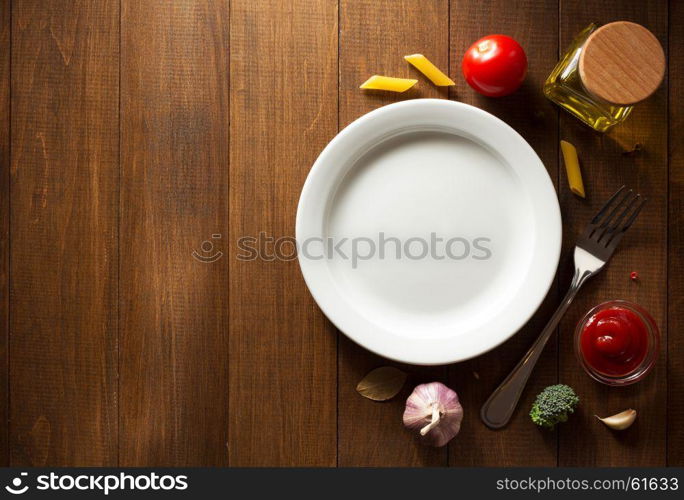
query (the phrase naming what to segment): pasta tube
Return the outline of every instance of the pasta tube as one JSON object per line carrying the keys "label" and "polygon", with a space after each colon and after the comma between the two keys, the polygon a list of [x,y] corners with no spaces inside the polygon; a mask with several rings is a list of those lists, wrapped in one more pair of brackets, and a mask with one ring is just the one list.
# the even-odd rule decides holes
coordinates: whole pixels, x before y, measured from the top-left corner
{"label": "pasta tube", "polygon": [[578,156],[575,146],[568,142],[561,139],[560,143],[566,169],[569,186],[571,191],[578,196],[585,198],[585,193]]}
{"label": "pasta tube", "polygon": [[373,75],[365,82],[360,87],[361,89],[382,90],[397,92],[403,92],[414,86],[418,81],[414,79],[407,79],[390,77],[377,75]]}
{"label": "pasta tube", "polygon": [[406,55],[404,59],[411,64],[422,73],[437,86],[451,86],[455,85],[454,81],[452,80],[423,55],[421,54]]}

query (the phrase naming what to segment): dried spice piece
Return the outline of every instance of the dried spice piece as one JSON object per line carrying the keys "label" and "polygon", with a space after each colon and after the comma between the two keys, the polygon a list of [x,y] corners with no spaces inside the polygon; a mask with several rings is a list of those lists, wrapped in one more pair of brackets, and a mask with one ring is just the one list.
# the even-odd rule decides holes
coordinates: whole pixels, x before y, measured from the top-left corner
{"label": "dried spice piece", "polygon": [[407,400],[403,420],[405,427],[419,433],[423,442],[431,446],[440,447],[445,445],[458,434],[463,416],[463,409],[455,392],[440,382],[422,384],[417,386]]}
{"label": "dried spice piece", "polygon": [[623,152],[622,155],[625,156],[631,157],[636,156],[642,151],[642,144],[638,143],[636,143],[631,149]]}
{"label": "dried spice piece", "polygon": [[629,409],[609,417],[601,418],[596,415],[597,420],[598,419],[611,429],[618,430],[623,430],[629,428],[634,422],[638,413],[633,409]]}
{"label": "dried spice piece", "polygon": [[386,366],[371,370],[357,385],[356,389],[362,396],[375,401],[385,401],[397,395],[402,388],[405,382],[407,377],[406,373],[394,367]]}

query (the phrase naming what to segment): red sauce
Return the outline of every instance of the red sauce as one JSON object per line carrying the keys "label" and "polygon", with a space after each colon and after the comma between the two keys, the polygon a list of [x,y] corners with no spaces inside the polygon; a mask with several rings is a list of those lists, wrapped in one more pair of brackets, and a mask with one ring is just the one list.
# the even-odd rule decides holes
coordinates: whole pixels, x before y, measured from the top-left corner
{"label": "red sauce", "polygon": [[647,327],[639,316],[634,312],[628,309],[617,306],[598,311],[587,321],[581,333],[580,342],[582,356],[593,369],[606,375],[618,377],[624,376],[635,370],[643,361],[648,351],[649,334]]}

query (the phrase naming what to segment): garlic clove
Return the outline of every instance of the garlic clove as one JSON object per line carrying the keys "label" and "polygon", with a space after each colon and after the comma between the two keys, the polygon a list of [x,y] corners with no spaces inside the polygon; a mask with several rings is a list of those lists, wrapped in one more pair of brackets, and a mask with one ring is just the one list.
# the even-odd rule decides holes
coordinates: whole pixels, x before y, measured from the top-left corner
{"label": "garlic clove", "polygon": [[424,443],[433,446],[440,447],[445,445],[458,434],[463,416],[463,410],[456,393],[440,382],[434,382],[417,386],[407,400],[403,420],[405,427],[419,433]]}
{"label": "garlic clove", "polygon": [[598,419],[611,429],[618,430],[622,430],[626,429],[631,426],[634,422],[638,413],[633,409],[629,409],[614,415],[607,417],[603,418],[596,416],[597,420]]}

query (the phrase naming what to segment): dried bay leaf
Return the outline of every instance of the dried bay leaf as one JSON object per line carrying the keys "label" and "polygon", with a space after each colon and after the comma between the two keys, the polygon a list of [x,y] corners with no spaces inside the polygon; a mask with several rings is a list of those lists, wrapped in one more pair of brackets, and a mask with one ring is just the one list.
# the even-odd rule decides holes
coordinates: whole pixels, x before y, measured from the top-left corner
{"label": "dried bay leaf", "polygon": [[385,401],[397,395],[402,388],[407,378],[407,374],[399,369],[389,366],[372,369],[358,384],[356,389],[362,396],[375,401]]}

